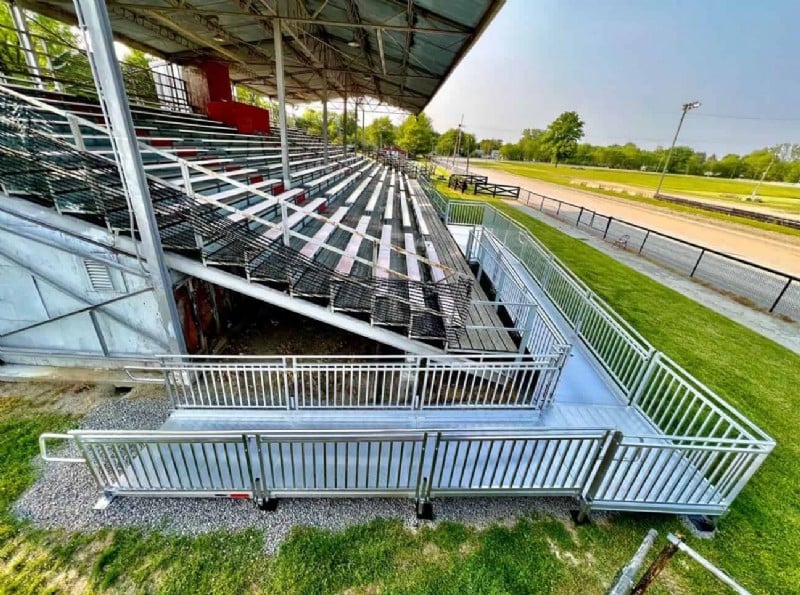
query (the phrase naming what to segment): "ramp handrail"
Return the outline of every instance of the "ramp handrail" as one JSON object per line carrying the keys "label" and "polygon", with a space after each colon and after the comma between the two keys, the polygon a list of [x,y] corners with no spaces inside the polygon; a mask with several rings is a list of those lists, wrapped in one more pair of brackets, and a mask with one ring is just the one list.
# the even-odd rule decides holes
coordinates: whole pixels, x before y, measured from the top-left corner
{"label": "ramp handrail", "polygon": [[82,457],[64,457],[51,455],[47,449],[47,442],[50,440],[75,441],[75,437],[73,434],[55,433],[44,433],[39,436],[39,447],[42,460],[50,462],[77,463],[87,463],[86,459]]}
{"label": "ramp handrail", "polygon": [[[154,369],[162,372],[167,391],[174,406],[180,408],[227,408],[300,410],[317,408],[364,409],[510,408],[541,409],[551,401],[565,359],[563,349],[543,354],[482,356],[472,360],[459,356],[366,356],[362,358],[347,356],[324,358],[309,356],[282,356],[241,359],[235,357],[197,358],[165,358],[162,364]],[[139,368],[129,367],[125,371],[133,378]]]}
{"label": "ramp handrail", "polygon": [[610,429],[547,429],[539,430],[397,430],[393,429],[244,431],[123,431],[73,430],[68,433],[86,456],[86,463],[106,498],[117,496],[206,497],[247,498],[261,502],[276,497],[371,497],[402,496],[416,499],[418,506],[435,497],[483,495],[502,496],[571,496],[584,502],[584,508],[663,512],[693,512],[719,515],[726,510],[740,487],[767,454],[723,445],[704,451],[712,465],[691,461],[692,452],[651,436],[644,442]]}
{"label": "ramp handrail", "polygon": [[[456,224],[464,217],[481,230],[481,238],[487,234],[493,235],[496,252],[504,250],[516,257],[551,300],[609,375],[620,386],[632,406],[638,409],[653,425],[655,431],[668,435],[676,434],[711,440],[715,438],[736,436],[770,450],[774,447],[774,440],[684,369],[656,349],[611,307],[598,296],[529,231],[500,210],[487,203],[473,201],[447,200],[429,182],[423,182],[423,188],[437,198],[433,201],[448,224],[449,216],[453,212]],[[476,213],[483,210],[483,217],[478,224]]]}

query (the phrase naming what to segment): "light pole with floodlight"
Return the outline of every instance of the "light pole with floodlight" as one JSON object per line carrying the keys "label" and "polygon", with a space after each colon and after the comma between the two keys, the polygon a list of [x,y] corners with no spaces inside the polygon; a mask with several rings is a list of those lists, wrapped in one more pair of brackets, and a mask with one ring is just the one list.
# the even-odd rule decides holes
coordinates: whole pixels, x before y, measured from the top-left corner
{"label": "light pole with floodlight", "polygon": [[682,114],[675,134],[662,171],[657,188],[655,192],[654,196],[658,196],[660,192],[667,169],[670,162],[670,159],[678,137],[681,127],[687,112],[693,109],[699,108],[702,104],[698,101],[694,101],[683,104],[682,109]]}

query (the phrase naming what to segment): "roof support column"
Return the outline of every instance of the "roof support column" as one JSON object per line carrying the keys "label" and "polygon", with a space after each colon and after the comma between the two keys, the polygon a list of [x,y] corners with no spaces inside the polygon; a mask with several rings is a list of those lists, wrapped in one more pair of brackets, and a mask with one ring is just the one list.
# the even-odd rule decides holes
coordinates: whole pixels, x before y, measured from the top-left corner
{"label": "roof support column", "polygon": [[322,112],[322,128],[323,150],[324,164],[328,165],[329,159],[329,145],[328,122],[328,93],[326,77],[323,74],[323,89]]}
{"label": "roof support column", "polygon": [[24,11],[14,1],[10,5],[10,9],[13,21],[31,78],[37,87],[43,91],[45,88],[41,76],[37,58],[31,38],[27,23],[27,17]]}
{"label": "roof support column", "polygon": [[347,152],[347,106],[348,98],[346,89],[343,97],[344,101],[343,113],[342,122],[342,134],[343,150],[343,154],[346,158]]}
{"label": "roof support column", "polygon": [[170,352],[177,354],[187,353],[179,315],[174,297],[172,280],[164,259],[164,254],[159,231],[153,210],[147,179],[139,150],[127,95],[124,87],[122,75],[115,53],[111,28],[105,4],[102,0],[74,0],[79,25],[85,35],[94,78],[112,145],[130,207],[133,211],[141,240],[142,249]]}
{"label": "roof support column", "polygon": [[289,166],[289,150],[287,128],[286,105],[284,71],[282,34],[281,21],[274,18],[273,23],[275,59],[275,64],[277,84],[279,119],[280,138],[281,144],[281,158],[284,189],[287,190],[291,188],[291,182]]}
{"label": "roof support column", "polygon": [[[366,148],[365,125],[365,112],[364,99],[362,96],[362,101],[361,105],[362,109],[361,116],[362,120],[361,135],[361,142],[362,152],[366,155]],[[358,123],[356,117],[356,125]]]}

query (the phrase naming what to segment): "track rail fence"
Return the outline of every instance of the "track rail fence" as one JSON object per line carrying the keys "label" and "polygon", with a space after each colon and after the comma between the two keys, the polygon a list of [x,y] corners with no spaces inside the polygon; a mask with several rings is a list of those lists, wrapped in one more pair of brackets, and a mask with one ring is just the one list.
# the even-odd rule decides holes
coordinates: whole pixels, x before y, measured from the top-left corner
{"label": "track rail fence", "polygon": [[[522,188],[517,199],[522,204],[587,231],[618,247],[640,255],[720,291],[734,294],[746,299],[755,307],[800,322],[800,279],[796,276],[740,258],[624,220],[604,214],[589,208],[527,190]],[[446,167],[454,172],[460,173],[464,171],[448,163]]]}

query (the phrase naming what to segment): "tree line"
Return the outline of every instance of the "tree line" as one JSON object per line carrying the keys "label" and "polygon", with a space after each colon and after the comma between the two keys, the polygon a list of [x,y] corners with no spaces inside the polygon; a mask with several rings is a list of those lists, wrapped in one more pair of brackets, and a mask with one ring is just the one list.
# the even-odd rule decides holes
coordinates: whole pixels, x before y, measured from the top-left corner
{"label": "tree line", "polygon": [[[462,157],[487,157],[498,150],[500,158],[507,160],[588,166],[658,172],[664,168],[669,148],[644,149],[633,143],[602,145],[580,142],[584,135],[584,122],[575,111],[567,111],[558,116],[546,129],[525,128],[516,143],[504,143],[501,139],[485,138],[479,140],[475,135],[462,130],[459,138],[459,128],[452,128],[440,134],[434,130],[427,115],[410,116],[396,127],[388,117],[376,118],[363,132],[349,113],[347,127],[349,141],[368,148],[396,145],[413,155],[425,155],[432,152],[446,157],[457,153]],[[758,149],[744,155],[731,153],[720,156],[696,150],[687,146],[675,146],[666,170],[671,173],[727,178],[764,178],[769,181],[800,182],[800,145],[784,144]],[[308,109],[297,121],[298,126],[316,134],[321,132],[321,113]],[[341,116],[333,113],[329,118],[329,135],[333,142],[340,142]]]}
{"label": "tree line", "polygon": [[[583,123],[575,112],[564,112],[546,129],[529,128],[522,131],[520,139],[515,143],[504,143],[499,149],[501,158],[517,161],[552,162],[556,164],[562,162],[574,165],[648,171],[662,171],[667,160],[669,147],[658,147],[652,150],[640,148],[635,143],[615,144],[605,146],[579,142],[583,135]],[[785,143],[755,150],[745,155],[731,153],[720,156],[696,150],[687,146],[675,146],[666,169],[669,173],[728,178],[762,178],[771,181],[800,182],[800,145]]]}

